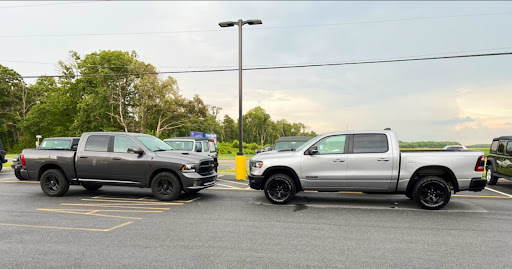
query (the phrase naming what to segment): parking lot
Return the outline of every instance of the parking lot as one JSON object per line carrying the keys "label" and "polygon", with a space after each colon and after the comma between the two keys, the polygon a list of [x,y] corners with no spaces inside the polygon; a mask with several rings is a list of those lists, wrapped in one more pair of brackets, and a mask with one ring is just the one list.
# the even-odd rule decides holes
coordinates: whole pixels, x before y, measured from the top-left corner
{"label": "parking lot", "polygon": [[163,268],[204,267],[211,268],[305,268],[316,267],[399,268],[480,267],[503,268],[512,266],[509,252],[512,245],[512,182],[503,180],[479,193],[467,192],[457,193],[442,211],[423,211],[403,195],[370,195],[359,193],[322,193],[300,192],[291,204],[281,206],[270,204],[262,192],[249,189],[246,182],[234,180],[233,174],[220,174],[216,187],[191,195],[184,195],[177,201],[163,202],[153,199],[150,189],[106,186],[97,191],[89,192],[79,186],[72,186],[66,196],[55,198],[44,195],[36,181],[17,181],[10,168],[0,172],[0,268],[138,268],[142,267]]}

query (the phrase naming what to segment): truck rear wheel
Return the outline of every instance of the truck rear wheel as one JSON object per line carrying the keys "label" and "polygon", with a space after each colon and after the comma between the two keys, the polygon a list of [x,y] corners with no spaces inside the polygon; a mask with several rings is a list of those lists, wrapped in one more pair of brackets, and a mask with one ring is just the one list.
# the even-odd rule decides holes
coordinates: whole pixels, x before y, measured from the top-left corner
{"label": "truck rear wheel", "polygon": [[490,185],[496,185],[497,181],[498,181],[498,177],[494,176],[494,173],[492,172],[492,168],[491,166],[487,166],[486,170],[486,174],[487,184]]}
{"label": "truck rear wheel", "polygon": [[266,182],[264,187],[264,191],[266,196],[269,201],[275,204],[285,204],[291,201],[294,197],[296,193],[296,188],[295,183],[291,177],[285,174],[274,174],[268,178]]}
{"label": "truck rear wheel", "polygon": [[449,201],[451,197],[451,189],[447,182],[443,178],[436,176],[427,176],[420,179],[416,184],[412,193],[414,200],[421,208],[429,210],[437,210],[443,208]]}
{"label": "truck rear wheel", "polygon": [[64,195],[69,189],[69,183],[66,177],[62,171],[58,169],[49,169],[43,173],[40,179],[40,184],[43,192],[47,195],[52,197],[56,197]]}
{"label": "truck rear wheel", "polygon": [[181,194],[182,187],[180,182],[175,175],[169,172],[162,172],[157,174],[152,181],[151,186],[152,192],[155,197],[160,200],[165,201],[170,201],[178,198]]}

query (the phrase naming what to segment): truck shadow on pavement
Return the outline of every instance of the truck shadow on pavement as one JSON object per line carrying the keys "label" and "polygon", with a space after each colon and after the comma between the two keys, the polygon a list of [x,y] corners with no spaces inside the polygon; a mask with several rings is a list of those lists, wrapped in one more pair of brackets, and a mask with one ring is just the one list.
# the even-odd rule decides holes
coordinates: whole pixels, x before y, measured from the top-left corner
{"label": "truck shadow on pavement", "polygon": [[299,193],[289,204],[283,205],[277,205],[270,202],[263,196],[254,198],[251,202],[258,205],[288,207],[295,212],[300,212],[309,209],[360,209],[383,210],[416,210],[428,212],[488,212],[487,210],[466,200],[451,200],[447,206],[440,210],[434,211],[430,211],[422,209],[413,201],[402,195],[357,194],[325,193]]}

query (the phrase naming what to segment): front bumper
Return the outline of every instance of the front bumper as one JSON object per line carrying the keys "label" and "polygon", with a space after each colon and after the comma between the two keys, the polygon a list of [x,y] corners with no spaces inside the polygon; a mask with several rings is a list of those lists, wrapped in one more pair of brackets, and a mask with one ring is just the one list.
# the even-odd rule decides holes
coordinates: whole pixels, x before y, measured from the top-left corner
{"label": "front bumper", "polygon": [[249,185],[252,189],[261,190],[263,189],[264,185],[264,176],[258,176],[249,174],[248,177],[249,181]]}
{"label": "front bumper", "polygon": [[191,190],[203,189],[207,188],[212,187],[216,184],[217,174],[218,173],[213,173],[209,175],[205,176],[203,176],[197,173],[182,173],[181,176],[184,191]]}
{"label": "front bumper", "polygon": [[470,185],[468,190],[471,191],[477,192],[482,191],[485,187],[487,183],[487,180],[482,178],[477,177],[471,179]]}

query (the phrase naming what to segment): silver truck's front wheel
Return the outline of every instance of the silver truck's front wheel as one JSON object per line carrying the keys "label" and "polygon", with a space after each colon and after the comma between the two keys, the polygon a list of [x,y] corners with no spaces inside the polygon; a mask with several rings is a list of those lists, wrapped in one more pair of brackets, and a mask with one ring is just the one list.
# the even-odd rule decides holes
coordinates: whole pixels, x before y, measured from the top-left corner
{"label": "silver truck's front wheel", "polygon": [[425,209],[432,210],[437,210],[443,208],[449,201],[451,197],[451,189],[446,180],[440,177],[436,176],[427,176],[420,179],[416,184],[413,191],[413,197],[415,202],[421,207]]}
{"label": "silver truck's front wheel", "polygon": [[285,174],[275,174],[270,176],[266,182],[264,187],[264,191],[266,196],[269,201],[275,204],[285,204],[292,200],[295,195],[296,191],[296,187],[294,182],[292,178]]}

